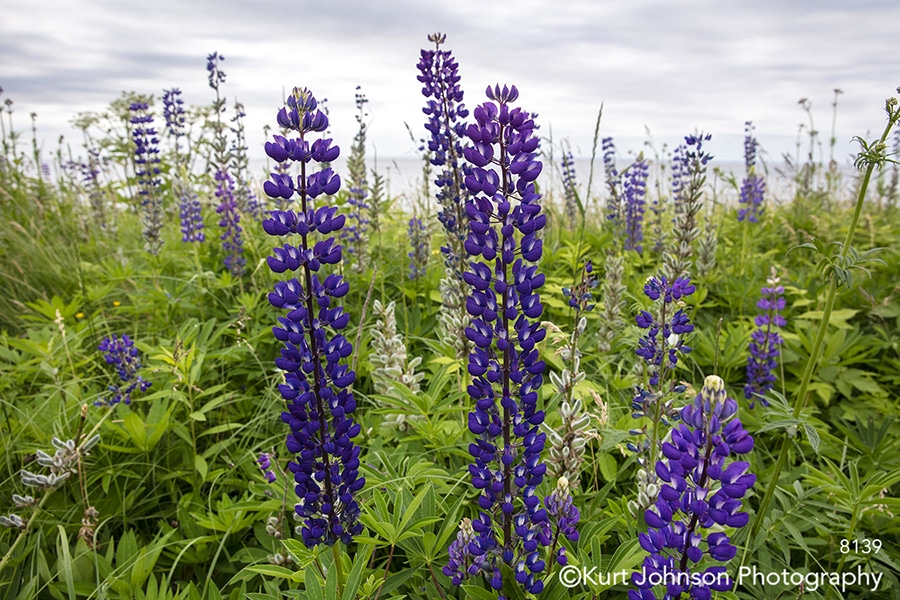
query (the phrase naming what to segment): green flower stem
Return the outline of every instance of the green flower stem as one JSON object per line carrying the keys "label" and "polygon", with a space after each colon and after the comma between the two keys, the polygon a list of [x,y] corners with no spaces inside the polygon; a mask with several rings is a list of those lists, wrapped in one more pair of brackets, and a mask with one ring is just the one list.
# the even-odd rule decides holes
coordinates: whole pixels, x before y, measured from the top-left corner
{"label": "green flower stem", "polygon": [[[831,280],[828,288],[823,314],[801,381],[794,404],[793,414],[794,420],[799,418],[807,397],[812,376],[815,370],[824,341],[835,301],[838,284],[836,275]],[[767,512],[781,472],[785,463],[791,441],[790,437],[784,436],[773,472],[768,476],[769,483],[758,509],[748,539],[752,543],[758,533]],[[859,219],[869,183],[875,167],[881,165],[875,160],[868,160],[863,182],[860,188],[850,225],[840,253],[840,264],[845,264]],[[883,145],[894,125],[900,117],[900,112],[896,108],[896,104],[888,100],[888,122],[877,145]]]}

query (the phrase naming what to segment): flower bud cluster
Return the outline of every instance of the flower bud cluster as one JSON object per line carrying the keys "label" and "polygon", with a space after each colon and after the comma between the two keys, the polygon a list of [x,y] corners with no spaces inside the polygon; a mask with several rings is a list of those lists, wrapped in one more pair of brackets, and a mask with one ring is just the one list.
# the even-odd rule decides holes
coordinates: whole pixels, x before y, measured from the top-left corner
{"label": "flower bud cluster", "polygon": [[[395,393],[390,381],[404,384],[412,393],[419,393],[420,383],[424,378],[424,373],[416,373],[416,368],[422,363],[422,358],[418,356],[408,360],[406,345],[401,334],[397,330],[395,311],[396,303],[392,301],[385,306],[377,298],[373,303],[373,312],[377,319],[371,344],[370,361],[374,368],[372,375],[375,391],[380,394],[391,395]],[[414,418],[402,412],[388,414],[385,419],[385,424],[405,431],[409,421]]]}

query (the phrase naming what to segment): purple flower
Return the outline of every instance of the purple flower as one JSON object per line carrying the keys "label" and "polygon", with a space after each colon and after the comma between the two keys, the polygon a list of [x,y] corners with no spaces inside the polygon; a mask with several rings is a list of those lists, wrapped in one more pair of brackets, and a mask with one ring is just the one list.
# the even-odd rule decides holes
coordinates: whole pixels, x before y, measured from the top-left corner
{"label": "purple flower", "polygon": [[203,231],[204,226],[201,208],[201,204],[196,194],[191,191],[187,186],[180,185],[181,189],[179,192],[180,201],[179,206],[182,237],[182,241],[186,243],[205,241],[205,235]]}
{"label": "purple flower", "polygon": [[410,260],[409,267],[410,271],[409,278],[414,279],[425,276],[427,269],[429,250],[429,235],[426,227],[420,218],[415,216],[409,220],[408,229],[409,239],[412,250],[407,254]]}
{"label": "purple flower", "polygon": [[601,145],[602,153],[602,158],[607,186],[610,194],[607,205],[607,218],[615,225],[619,225],[622,220],[622,181],[621,176],[616,167],[616,148],[612,137],[607,137],[602,139]]}
{"label": "purple flower", "polygon": [[259,468],[263,473],[264,479],[269,483],[273,483],[276,479],[276,475],[271,469],[271,458],[269,454],[265,453],[261,453],[256,461],[258,464]]}
{"label": "purple flower", "polygon": [[153,255],[158,254],[162,244],[161,235],[163,212],[162,202],[159,195],[160,177],[159,139],[153,124],[153,116],[149,112],[149,105],[145,103],[131,103],[130,108],[132,115],[130,121],[133,126],[132,137],[135,147],[134,157],[135,173],[138,181],[140,201],[142,208],[143,235],[146,250]]}
{"label": "purple flower", "polygon": [[177,88],[163,91],[163,116],[168,134],[176,138],[176,144],[178,138],[185,136],[185,112],[183,106],[184,102],[181,98],[181,90]]}
{"label": "purple flower", "polygon": [[96,401],[94,405],[99,406],[103,405],[112,406],[122,401],[126,404],[130,404],[132,392],[138,389],[145,391],[151,386],[152,382],[146,380],[137,373],[142,368],[139,352],[127,334],[123,334],[120,338],[115,335],[106,338],[99,344],[98,349],[103,352],[106,363],[115,367],[121,383],[110,385],[108,389],[112,394],[104,401]]}
{"label": "purple flower", "polygon": [[639,157],[628,169],[625,174],[624,183],[625,240],[624,245],[625,250],[633,250],[642,253],[643,229],[643,217],[645,210],[645,200],[647,180],[649,172],[648,162]]}
{"label": "purple flower", "polygon": [[447,234],[448,244],[441,249],[448,267],[460,275],[465,266],[460,262],[465,253],[463,246],[466,235],[464,224],[466,220],[465,205],[467,197],[467,191],[464,179],[469,169],[463,162],[462,140],[466,135],[466,124],[464,120],[469,114],[463,102],[463,92],[459,84],[458,64],[451,52],[440,48],[447,38],[444,34],[436,33],[428,36],[428,40],[436,45],[432,50],[422,50],[417,67],[420,72],[418,79],[423,85],[422,92],[427,99],[423,112],[428,117],[425,126],[431,137],[426,146],[431,154],[431,163],[440,169],[435,180],[439,205],[438,217]]}
{"label": "purple flower", "polygon": [[220,203],[216,210],[221,217],[218,225],[224,230],[220,237],[225,256],[224,261],[225,268],[236,277],[242,276],[245,271],[246,260],[243,255],[243,248],[242,229],[240,225],[240,215],[237,209],[234,194],[234,183],[229,174],[223,170],[218,170],[215,175],[217,186],[215,196],[219,199]]}
{"label": "purple flower", "polygon": [[693,331],[693,326],[682,308],[675,310],[672,304],[693,293],[696,289],[687,278],[679,278],[670,284],[664,276],[660,278],[650,277],[644,287],[645,295],[652,300],[658,301],[658,309],[655,315],[643,309],[636,317],[636,324],[642,329],[646,329],[647,333],[639,339],[638,356],[642,357],[650,368],[649,384],[656,389],[667,373],[677,365],[678,355],[689,353],[691,348],[683,343],[683,335]]}
{"label": "purple flower", "polygon": [[682,593],[694,598],[710,598],[710,591],[729,591],[734,583],[724,573],[724,566],[712,566],[701,572],[695,568],[705,555],[718,562],[726,562],[735,556],[736,550],[725,532],[709,529],[727,527],[742,527],[748,523],[748,514],[741,511],[741,500],[755,483],[757,477],[749,471],[749,463],[742,461],[725,462],[731,454],[746,454],[753,449],[753,439],[734,416],[737,410],[737,403],[726,395],[723,379],[713,375],[707,377],[701,391],[692,403],[681,410],[681,424],[672,431],[671,440],[662,444],[662,457],[654,466],[661,485],[657,501],[643,514],[649,530],[639,535],[639,543],[648,554],[643,563],[642,572],[633,573],[632,582],[638,589],[629,591],[628,600],[655,598],[652,574],[667,572],[672,576],[665,579],[664,598],[678,598]]}
{"label": "purple flower", "polygon": [[778,330],[786,325],[786,319],[779,313],[785,309],[784,288],[778,284],[779,280],[773,267],[771,277],[767,280],[768,286],[761,289],[762,297],[756,305],[761,312],[754,320],[757,328],[751,335],[747,368],[747,382],[744,388],[744,395],[750,402],[749,407],[753,408],[758,397],[764,406],[770,405],[764,396],[773,386],[777,379],[775,372],[778,366],[777,361],[783,341]]}
{"label": "purple flower", "polygon": [[574,158],[571,151],[565,150],[563,154],[561,166],[562,170],[564,198],[565,198],[565,212],[567,224],[570,229],[574,228],[579,212],[578,206],[579,202],[577,190],[576,174],[574,166]]}
{"label": "purple flower", "polygon": [[267,154],[279,163],[290,159],[300,163],[300,175],[295,179],[274,173],[264,187],[268,195],[290,200],[296,192],[299,211],[274,210],[262,226],[272,236],[299,236],[299,247],[288,244],[275,248],[267,263],[274,272],[299,271],[299,277],[277,282],[268,300],[274,307],[287,311],[272,332],[284,345],[276,364],[286,375],[279,389],[288,406],[281,419],[291,427],[286,444],[293,458],[287,466],[294,479],[299,502],[294,509],[303,520],[301,534],[306,545],[348,543],[364,529],[358,521],[360,510],[354,496],[364,485],[365,479],[359,476],[360,449],[351,441],[361,430],[351,417],[357,406],[350,387],[356,376],[343,362],[352,354],[352,345],[339,333],[350,321],[339,301],[350,289],[340,275],[321,273],[323,265],[341,263],[341,248],[329,234],[340,231],[346,219],[327,201],[340,189],[340,178],[329,168],[314,171],[312,164],[335,161],[340,148],[331,145],[332,139],[318,138],[310,143],[310,133],[325,131],[329,122],[309,90],[295,87],[285,106],[277,115],[278,123],[298,134],[293,140],[280,136],[265,145]]}
{"label": "purple flower", "polygon": [[546,337],[539,318],[543,314],[538,292],[545,279],[534,264],[542,255],[542,241],[537,235],[546,223],[534,182],[543,167],[536,154],[539,142],[532,114],[510,106],[519,97],[517,88],[497,85],[486,90],[490,100],[473,110],[474,122],[465,129],[470,142],[464,149],[465,159],[474,166],[465,181],[472,198],[465,208],[469,219],[469,233],[464,246],[471,260],[463,278],[473,288],[465,305],[472,321],[465,334],[474,345],[467,368],[473,379],[468,391],[476,406],[469,416],[469,429],[477,438],[468,448],[475,462],[469,466],[472,484],[479,492],[480,516],[471,523],[476,536],[468,551],[484,559],[482,570],[495,590],[502,589],[501,561],[514,569],[516,582],[527,592],[537,594],[544,588],[541,576],[545,566],[538,550],[552,542],[546,532],[548,516],[536,493],[547,467],[540,459],[547,435],[539,430],[545,414],[537,408],[538,388],[542,385],[545,366],[535,345]]}
{"label": "purple flower", "polygon": [[552,530],[552,545],[555,550],[552,552],[557,563],[564,567],[567,563],[566,549],[563,543],[563,538],[571,542],[577,542],[580,536],[575,528],[580,518],[580,512],[574,505],[573,498],[569,490],[569,483],[567,477],[560,477],[557,486],[551,495],[545,498],[544,502],[548,516],[549,523]]}
{"label": "purple flower", "polygon": [[756,224],[762,215],[766,189],[766,184],[764,178],[756,173],[756,159],[758,143],[753,134],[754,130],[753,123],[748,121],[745,125],[745,162],[746,174],[741,186],[739,200],[741,207],[738,211],[738,221],[747,220]]}

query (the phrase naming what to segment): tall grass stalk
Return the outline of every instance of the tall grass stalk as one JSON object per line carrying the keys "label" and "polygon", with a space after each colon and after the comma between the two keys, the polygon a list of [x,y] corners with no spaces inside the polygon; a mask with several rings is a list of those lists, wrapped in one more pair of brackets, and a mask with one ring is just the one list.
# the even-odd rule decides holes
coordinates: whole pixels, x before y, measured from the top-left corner
{"label": "tall grass stalk", "polygon": [[[857,166],[866,168],[846,237],[840,251],[838,263],[842,267],[847,264],[853,238],[859,219],[871,177],[876,167],[881,167],[886,162],[885,143],[890,131],[900,118],[896,98],[889,98],[886,103],[888,121],[879,140],[870,147],[860,140],[863,147],[856,162]],[[839,281],[836,273],[832,273],[827,292],[822,318],[795,398],[792,415],[794,419],[799,419],[809,390],[810,383],[821,353],[836,298]],[[768,477],[769,483],[756,514],[750,531],[748,544],[743,552],[746,559],[747,549],[756,537],[769,508],[781,472],[786,462],[792,438],[786,435],[783,439],[776,464],[772,473]]]}

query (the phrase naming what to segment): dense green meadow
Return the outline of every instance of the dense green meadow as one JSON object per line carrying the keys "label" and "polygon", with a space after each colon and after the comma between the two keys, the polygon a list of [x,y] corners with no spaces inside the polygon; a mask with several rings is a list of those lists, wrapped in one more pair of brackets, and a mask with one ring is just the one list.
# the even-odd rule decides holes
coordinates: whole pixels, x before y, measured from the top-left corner
{"label": "dense green meadow", "polygon": [[[162,210],[159,253],[149,252],[128,106],[142,98],[125,95],[104,112],[79,117],[98,175],[89,180],[65,151],[40,153],[5,112],[0,171],[0,479],[0,599],[311,598],[496,598],[488,576],[474,574],[458,585],[443,571],[462,520],[478,518],[477,491],[472,485],[471,370],[444,327],[445,232],[437,218],[433,169],[425,170],[419,195],[387,198],[375,173],[362,168],[367,196],[365,237],[328,272],[340,272],[350,289],[341,300],[350,322],[342,332],[354,350],[341,360],[357,374],[352,386],[362,488],[356,493],[362,530],[351,542],[305,546],[299,533],[282,395],[283,371],[274,365],[283,344],[272,334],[282,313],[268,301],[279,276],[266,263],[277,242],[263,230],[264,212],[239,205],[244,273],[226,267],[214,173],[223,138],[241,155],[237,126],[223,102],[186,111],[192,133],[176,148],[162,126],[160,103],[147,98],[161,140],[157,195]],[[858,174],[804,156],[778,171],[756,169],[786,194],[767,194],[758,222],[737,219],[740,180],[715,171],[714,158],[694,181],[694,235],[687,236],[693,292],[675,303],[693,323],[693,331],[661,342],[690,347],[665,374],[672,385],[654,399],[672,414],[695,400],[709,375],[719,376],[755,446],[742,457],[757,481],[742,499],[747,526],[712,526],[729,535],[737,553],[723,563],[736,585],[713,598],[900,598],[900,219],[897,165],[885,159],[896,137],[861,148]],[[615,191],[603,173],[598,136],[593,173],[566,184],[559,140],[541,139],[543,170],[535,183],[542,196],[541,320],[548,334],[535,345],[547,366],[538,399],[548,437],[542,456],[549,469],[536,494],[547,498],[564,470],[579,517],[577,541],[567,541],[568,581],[562,565],[546,557],[543,598],[624,598],[647,553],[637,539],[646,530],[647,488],[640,485],[642,439],[655,443],[649,471],[678,419],[636,415],[635,399],[653,371],[636,352],[646,331],[635,318],[657,305],[643,292],[648,279],[664,272],[678,224],[666,151],[650,158],[642,250],[624,249],[622,226],[607,216]],[[758,303],[765,286],[783,286],[782,340],[766,401],[743,394]],[[134,341],[143,385],[130,391],[131,401],[110,403],[112,389],[125,383],[99,348],[105,339],[125,334]],[[179,195],[189,188],[203,211],[205,242],[184,242],[179,227]],[[361,213],[348,183],[355,175],[341,172],[345,185],[333,198],[342,213]],[[266,210],[276,207],[253,176],[242,184]],[[413,214],[424,226],[424,252],[410,245]],[[592,294],[577,310],[569,304],[566,290]],[[858,576],[845,586],[809,575]],[[513,583],[503,592],[512,598],[532,597]],[[743,577],[748,571],[784,577]],[[89,150],[72,150],[84,164]]]}

